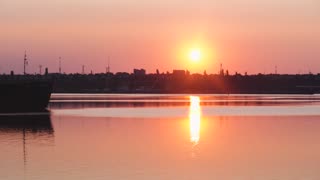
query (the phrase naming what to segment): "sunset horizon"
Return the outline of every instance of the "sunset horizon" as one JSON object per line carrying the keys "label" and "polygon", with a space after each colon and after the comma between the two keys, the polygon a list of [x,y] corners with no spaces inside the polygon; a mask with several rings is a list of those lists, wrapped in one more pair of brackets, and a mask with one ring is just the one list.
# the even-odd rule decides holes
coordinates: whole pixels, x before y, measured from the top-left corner
{"label": "sunset horizon", "polygon": [[320,180],[319,166],[320,154],[320,0],[22,0],[0,0],[0,174],[0,180],[63,180],[235,180]]}
{"label": "sunset horizon", "polygon": [[[216,73],[221,64],[232,73],[236,72],[253,74],[274,72],[274,67],[278,66],[278,71],[283,74],[320,73],[320,24],[320,15],[316,8],[319,3],[313,0],[301,1],[289,1],[245,0],[221,2],[213,2],[204,0],[185,3],[179,0],[146,2],[125,0],[119,1],[66,1],[59,0],[54,2],[33,0],[26,2],[20,2],[16,0],[5,0],[0,3],[0,19],[4,28],[0,28],[0,73],[10,73],[11,70],[17,73],[22,73],[24,51],[27,51],[29,63],[29,73],[38,72],[38,66],[48,67],[51,72],[58,72],[59,57],[61,57],[63,72],[70,73],[80,72],[83,64],[88,71],[92,70],[97,73],[104,72],[109,60],[113,72],[130,72],[135,68],[142,68],[154,73],[157,69],[164,72],[176,69],[186,69],[194,73],[201,73],[205,70],[209,73]],[[189,52],[192,48],[201,50],[202,61],[198,63],[189,62]]]}

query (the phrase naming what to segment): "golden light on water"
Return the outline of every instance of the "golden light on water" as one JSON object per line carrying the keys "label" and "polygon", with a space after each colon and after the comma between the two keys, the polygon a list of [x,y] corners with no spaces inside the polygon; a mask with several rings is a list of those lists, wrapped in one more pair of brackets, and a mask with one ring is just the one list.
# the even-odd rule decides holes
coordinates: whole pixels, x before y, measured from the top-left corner
{"label": "golden light on water", "polygon": [[200,139],[200,128],[201,116],[200,99],[198,96],[190,96],[190,108],[189,112],[190,130],[190,140],[194,145],[198,144],[198,143]]}

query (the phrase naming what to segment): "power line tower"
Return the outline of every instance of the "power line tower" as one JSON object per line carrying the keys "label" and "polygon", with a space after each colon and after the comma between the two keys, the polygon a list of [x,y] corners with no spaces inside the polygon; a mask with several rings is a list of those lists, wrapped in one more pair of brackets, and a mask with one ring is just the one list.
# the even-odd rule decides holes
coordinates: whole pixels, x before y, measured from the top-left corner
{"label": "power line tower", "polygon": [[39,65],[39,73],[41,76],[42,72],[42,65]]}
{"label": "power line tower", "polygon": [[27,55],[25,50],[24,59],[24,63],[23,61],[24,67],[23,74],[26,75],[26,67],[28,64]]}
{"label": "power line tower", "polygon": [[82,74],[84,74],[84,65],[82,65]]}

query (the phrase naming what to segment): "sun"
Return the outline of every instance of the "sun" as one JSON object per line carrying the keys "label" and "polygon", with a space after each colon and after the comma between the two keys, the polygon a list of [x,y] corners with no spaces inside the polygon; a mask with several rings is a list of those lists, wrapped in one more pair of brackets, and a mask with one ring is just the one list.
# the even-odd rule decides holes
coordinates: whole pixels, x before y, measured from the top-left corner
{"label": "sun", "polygon": [[201,60],[201,51],[198,49],[192,49],[191,51],[190,49],[189,56],[190,60],[194,62],[197,62]]}

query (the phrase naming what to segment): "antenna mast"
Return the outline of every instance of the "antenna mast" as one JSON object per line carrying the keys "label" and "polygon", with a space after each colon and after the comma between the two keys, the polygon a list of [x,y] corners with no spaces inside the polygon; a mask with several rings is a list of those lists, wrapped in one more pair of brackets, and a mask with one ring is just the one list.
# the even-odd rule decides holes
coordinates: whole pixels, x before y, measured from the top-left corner
{"label": "antenna mast", "polygon": [[108,55],[108,65],[106,69],[106,73],[110,73],[110,57]]}
{"label": "antenna mast", "polygon": [[61,74],[61,57],[59,57],[59,74]]}
{"label": "antenna mast", "polygon": [[24,64],[23,62],[24,66],[24,69],[23,74],[26,75],[26,67],[28,64],[26,51],[25,50],[24,59]]}
{"label": "antenna mast", "polygon": [[39,73],[41,76],[42,72],[42,65],[39,65]]}
{"label": "antenna mast", "polygon": [[219,74],[222,75],[224,75],[224,72],[222,63],[220,63],[220,70]]}

